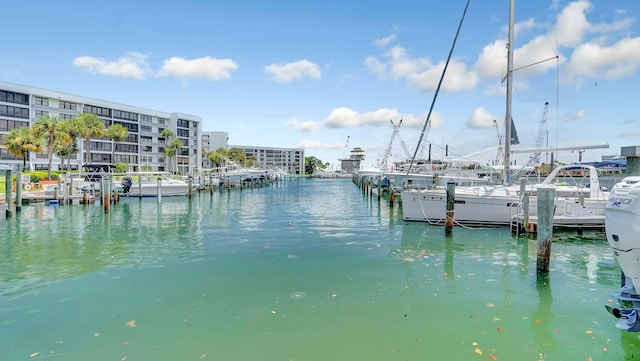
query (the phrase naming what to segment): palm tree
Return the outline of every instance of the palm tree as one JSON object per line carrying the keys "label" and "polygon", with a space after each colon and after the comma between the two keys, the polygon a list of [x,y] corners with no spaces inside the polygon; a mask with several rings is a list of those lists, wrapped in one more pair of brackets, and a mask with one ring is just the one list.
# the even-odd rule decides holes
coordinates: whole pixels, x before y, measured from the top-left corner
{"label": "palm tree", "polygon": [[101,138],[105,136],[106,132],[105,126],[103,121],[96,115],[92,113],[83,113],[78,116],[78,120],[82,123],[80,134],[86,141],[86,158],[85,163],[89,164],[91,161],[90,138]]}
{"label": "palm tree", "polygon": [[66,146],[66,150],[65,154],[67,157],[68,165],[67,169],[71,171],[71,155],[76,154],[78,150],[77,148],[76,139],[80,137],[82,133],[82,129],[85,125],[77,118],[71,118],[61,122],[59,126],[60,130],[64,134],[63,139]]}
{"label": "palm tree", "polygon": [[234,162],[241,165],[245,166],[247,160],[246,155],[246,154],[243,149],[235,147],[231,148],[227,151],[227,153],[228,157]]}
{"label": "palm tree", "polygon": [[[173,140],[172,140],[170,144],[166,147],[165,146],[164,152],[170,159],[175,157],[176,159],[177,157],[177,153],[179,148],[183,146],[183,141],[177,138]],[[177,158],[174,163],[174,173],[175,173],[177,166]]]}
{"label": "palm tree", "polygon": [[211,162],[212,168],[215,168],[220,167],[221,163],[222,163],[222,159],[220,155],[220,154],[215,151],[211,151],[206,154],[206,158]]}
{"label": "palm tree", "polygon": [[39,152],[43,150],[42,143],[42,138],[33,133],[27,125],[22,127],[12,129],[4,138],[3,145],[6,147],[7,151],[18,157],[23,157],[23,172],[27,169],[26,163],[30,152]]}
{"label": "palm tree", "polygon": [[[60,158],[60,170],[64,169],[64,160],[65,156],[70,156],[69,147],[75,145],[75,140],[72,144],[72,138],[69,134],[62,130],[63,126],[63,122],[61,122],[54,143],[54,151],[56,155]],[[77,146],[73,150],[72,148],[71,152],[77,152]]]}
{"label": "palm tree", "polygon": [[106,129],[106,136],[113,141],[112,150],[111,160],[115,165],[115,148],[117,142],[121,142],[125,140],[129,134],[128,130],[120,124],[113,124]]}
{"label": "palm tree", "polygon": [[38,118],[37,122],[33,125],[32,130],[37,136],[46,138],[48,147],[48,168],[47,179],[50,180],[51,176],[52,160],[53,156],[56,136],[58,129],[60,123],[58,117],[54,115],[46,115]]}

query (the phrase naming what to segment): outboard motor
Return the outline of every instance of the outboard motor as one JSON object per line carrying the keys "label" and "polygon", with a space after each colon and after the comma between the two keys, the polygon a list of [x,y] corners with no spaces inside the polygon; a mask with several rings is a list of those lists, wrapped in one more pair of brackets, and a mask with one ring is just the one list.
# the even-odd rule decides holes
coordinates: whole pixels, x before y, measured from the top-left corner
{"label": "outboard motor", "polygon": [[616,294],[612,294],[624,305],[632,305],[632,307],[619,309],[606,306],[607,310],[620,319],[615,326],[619,328],[634,332],[640,331],[640,271],[640,176],[631,176],[625,178],[612,188],[606,207],[605,220],[605,227],[607,240],[621,268],[622,274],[620,291]]}
{"label": "outboard motor", "polygon": [[128,194],[133,183],[133,181],[131,177],[124,177],[122,180],[121,185],[122,183],[123,193],[127,194]]}

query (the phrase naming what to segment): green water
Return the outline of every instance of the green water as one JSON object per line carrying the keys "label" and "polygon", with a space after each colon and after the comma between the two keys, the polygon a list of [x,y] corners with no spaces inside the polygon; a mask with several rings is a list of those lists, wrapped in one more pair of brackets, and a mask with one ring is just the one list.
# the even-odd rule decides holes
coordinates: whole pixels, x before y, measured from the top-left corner
{"label": "green water", "polygon": [[320,180],[306,179],[259,189],[196,195],[191,199],[164,197],[160,206],[155,199],[124,199],[105,214],[101,206],[26,206],[17,219],[0,220],[0,318],[0,360],[474,360],[630,360],[640,358],[639,335],[614,328],[615,319],[604,310],[603,304],[615,305],[609,294],[618,290],[620,272],[602,234],[561,234],[552,247],[551,270],[547,278],[536,276],[536,241],[512,238],[508,229],[455,229],[451,237],[444,236],[444,228],[403,222],[400,211],[363,195],[349,180]]}

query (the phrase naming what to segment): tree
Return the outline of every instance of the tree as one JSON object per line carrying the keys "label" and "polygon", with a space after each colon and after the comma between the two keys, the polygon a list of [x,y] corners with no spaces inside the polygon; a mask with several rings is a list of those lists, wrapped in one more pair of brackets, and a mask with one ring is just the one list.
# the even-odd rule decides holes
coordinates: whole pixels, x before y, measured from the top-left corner
{"label": "tree", "polygon": [[6,147],[7,151],[15,155],[15,156],[23,158],[23,172],[27,169],[26,165],[30,152],[39,152],[43,150],[42,143],[43,139],[32,132],[28,126],[24,126],[22,127],[12,129],[4,138],[3,145]]}
{"label": "tree", "polygon": [[120,124],[117,123],[110,126],[106,129],[106,136],[113,142],[112,149],[111,162],[115,164],[115,151],[116,143],[121,142],[125,140],[129,134],[129,130]]}
{"label": "tree", "polygon": [[86,143],[86,149],[85,153],[86,155],[85,164],[91,164],[91,159],[90,138],[101,138],[105,136],[106,132],[105,126],[103,121],[96,115],[92,113],[82,113],[77,118],[83,126],[80,129],[80,136],[85,139]]}
{"label": "tree", "polygon": [[[177,139],[172,140],[168,146],[164,148],[164,153],[170,158],[177,158],[178,149],[182,147],[183,143],[181,139],[175,138]],[[174,173],[176,172],[177,164],[177,159],[175,159],[174,166]]]}
{"label": "tree", "polygon": [[174,135],[173,131],[167,128],[165,128],[161,133],[162,137],[164,137],[165,146],[164,150],[164,154],[167,156],[168,160],[167,164],[169,169],[170,169],[172,157],[176,155],[177,149],[169,149],[169,142],[170,138]]}
{"label": "tree", "polygon": [[[60,158],[60,170],[64,169],[64,162],[65,156],[69,156],[78,152],[77,146],[69,134],[62,130],[64,124],[61,122],[56,138],[54,142],[54,151],[56,155]],[[71,146],[71,151],[68,150]]]}
{"label": "tree", "polygon": [[80,137],[82,131],[83,125],[78,118],[71,118],[61,122],[59,126],[61,133],[65,133],[62,137],[64,141],[63,144],[66,145],[66,150],[64,155],[67,156],[68,166],[68,170],[72,169],[71,168],[71,155],[75,154],[79,151],[77,146],[76,139]]}
{"label": "tree", "polygon": [[324,169],[325,166],[323,162],[319,159],[315,157],[311,156],[309,157],[305,157],[305,173],[309,174],[310,175],[314,174],[318,169]]}
{"label": "tree", "polygon": [[36,135],[40,137],[44,137],[47,141],[48,151],[48,166],[47,179],[50,180],[51,176],[52,161],[57,133],[60,122],[57,116],[47,115],[39,117],[36,123],[32,126],[32,130]]}
{"label": "tree", "polygon": [[246,163],[247,157],[246,159],[246,154],[243,149],[235,147],[231,148],[227,151],[227,157],[232,161],[240,165],[244,166]]}

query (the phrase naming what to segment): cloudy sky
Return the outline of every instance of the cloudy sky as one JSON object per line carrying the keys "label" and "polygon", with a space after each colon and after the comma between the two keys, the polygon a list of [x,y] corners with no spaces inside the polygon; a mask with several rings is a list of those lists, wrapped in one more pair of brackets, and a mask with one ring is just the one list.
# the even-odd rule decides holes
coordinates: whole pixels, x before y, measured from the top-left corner
{"label": "cloudy sky", "polygon": [[[395,124],[402,120],[389,161],[400,160],[415,151],[467,1],[432,2],[415,0],[231,1],[118,1],[34,1],[9,1],[3,5],[3,32],[0,80],[153,109],[199,115],[206,131],[228,131],[231,144],[305,148],[306,153],[334,165],[354,147],[364,147],[368,166],[374,164],[385,154]],[[558,147],[587,147],[608,144],[609,148],[584,151],[584,160],[599,160],[602,155],[619,154],[620,147],[640,144],[639,108],[634,107],[640,85],[640,4],[637,0],[591,1],[515,1],[515,58],[513,116],[521,144],[514,149],[531,149],[541,146]],[[509,0],[471,0],[422,143],[432,145],[433,157],[442,158],[447,147],[451,156],[465,156],[485,163],[495,160],[499,136],[504,130],[506,53]],[[578,151],[564,151],[555,156],[563,161],[578,161]],[[517,161],[526,162],[527,154],[515,156]]]}

